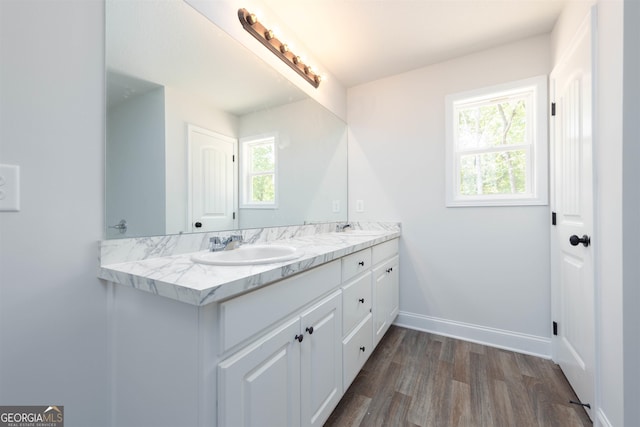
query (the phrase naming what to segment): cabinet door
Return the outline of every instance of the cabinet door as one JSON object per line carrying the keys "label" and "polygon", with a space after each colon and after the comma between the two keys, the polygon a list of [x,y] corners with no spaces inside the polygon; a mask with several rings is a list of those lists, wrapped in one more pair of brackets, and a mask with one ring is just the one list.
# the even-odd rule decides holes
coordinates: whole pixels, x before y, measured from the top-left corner
{"label": "cabinet door", "polygon": [[374,269],[374,306],[373,310],[374,326],[374,347],[378,343],[398,314],[399,306],[399,294],[398,257],[396,256],[380,266]]}
{"label": "cabinet door", "polygon": [[342,395],[342,345],[341,341],[342,321],[342,300],[341,291],[337,291],[301,315],[304,338],[301,348],[301,398],[302,426],[322,426],[339,401]]}
{"label": "cabinet door", "polygon": [[388,264],[391,270],[388,274],[389,278],[388,299],[389,297],[388,316],[388,321],[389,325],[394,321],[397,316],[399,312],[399,258],[400,257],[396,256],[390,260]]}
{"label": "cabinet door", "polygon": [[219,425],[239,427],[296,426],[300,425],[300,342],[294,338],[300,333],[300,319],[296,317],[219,364],[218,370],[219,376]]}

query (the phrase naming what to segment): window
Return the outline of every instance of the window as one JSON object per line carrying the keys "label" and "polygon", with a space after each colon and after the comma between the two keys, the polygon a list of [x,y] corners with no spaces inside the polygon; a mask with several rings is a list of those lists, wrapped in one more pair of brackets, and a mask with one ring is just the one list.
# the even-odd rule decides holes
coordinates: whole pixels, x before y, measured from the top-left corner
{"label": "window", "polygon": [[240,172],[241,178],[242,199],[241,207],[246,208],[269,208],[273,209],[277,208],[277,170],[276,137],[272,135],[250,138],[241,139],[241,168]]}
{"label": "window", "polygon": [[447,206],[543,205],[547,203],[547,104],[547,76],[533,78],[469,92],[450,95],[446,97],[447,123]]}

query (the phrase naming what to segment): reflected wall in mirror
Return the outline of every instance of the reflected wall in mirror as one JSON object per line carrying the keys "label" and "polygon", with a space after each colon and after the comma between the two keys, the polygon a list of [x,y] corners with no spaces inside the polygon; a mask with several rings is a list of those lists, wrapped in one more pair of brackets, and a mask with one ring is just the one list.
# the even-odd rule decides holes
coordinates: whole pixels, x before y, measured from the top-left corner
{"label": "reflected wall in mirror", "polygon": [[[254,228],[347,220],[347,139],[346,124],[289,82],[269,66],[182,0],[156,2],[121,0],[106,0],[106,68],[107,96],[106,145],[106,238],[134,237],[243,228]],[[272,153],[265,152],[255,148],[258,141],[269,141]]]}

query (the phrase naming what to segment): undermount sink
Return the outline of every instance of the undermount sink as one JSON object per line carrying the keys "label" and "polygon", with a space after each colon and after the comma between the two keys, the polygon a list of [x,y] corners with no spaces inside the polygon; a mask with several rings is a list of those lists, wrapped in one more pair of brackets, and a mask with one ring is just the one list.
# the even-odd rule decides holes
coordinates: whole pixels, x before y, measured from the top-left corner
{"label": "undermount sink", "polygon": [[301,257],[303,253],[294,247],[281,245],[245,245],[233,250],[226,250],[215,252],[201,252],[193,255],[191,259],[197,263],[216,265],[225,265],[229,266],[236,265],[250,265],[275,263],[292,260]]}

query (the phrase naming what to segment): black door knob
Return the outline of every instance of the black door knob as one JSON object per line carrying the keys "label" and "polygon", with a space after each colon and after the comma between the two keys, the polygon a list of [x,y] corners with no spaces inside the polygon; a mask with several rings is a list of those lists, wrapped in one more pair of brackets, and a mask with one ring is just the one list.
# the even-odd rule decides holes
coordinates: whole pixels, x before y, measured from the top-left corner
{"label": "black door knob", "polygon": [[309,327],[307,327],[306,330],[306,332],[310,333],[308,334],[313,334],[314,330],[313,326]]}
{"label": "black door knob", "polygon": [[572,235],[569,239],[570,243],[572,246],[576,246],[581,243],[585,246],[583,247],[588,247],[590,244],[590,237],[586,234],[581,237],[581,238],[576,235]]}
{"label": "black door knob", "polygon": [[198,221],[199,222],[195,222],[194,226],[196,227],[194,228],[200,228],[202,227],[202,223]]}
{"label": "black door knob", "polygon": [[302,342],[304,337],[303,336],[301,333],[300,335],[296,335],[294,339],[298,341],[298,342]]}

